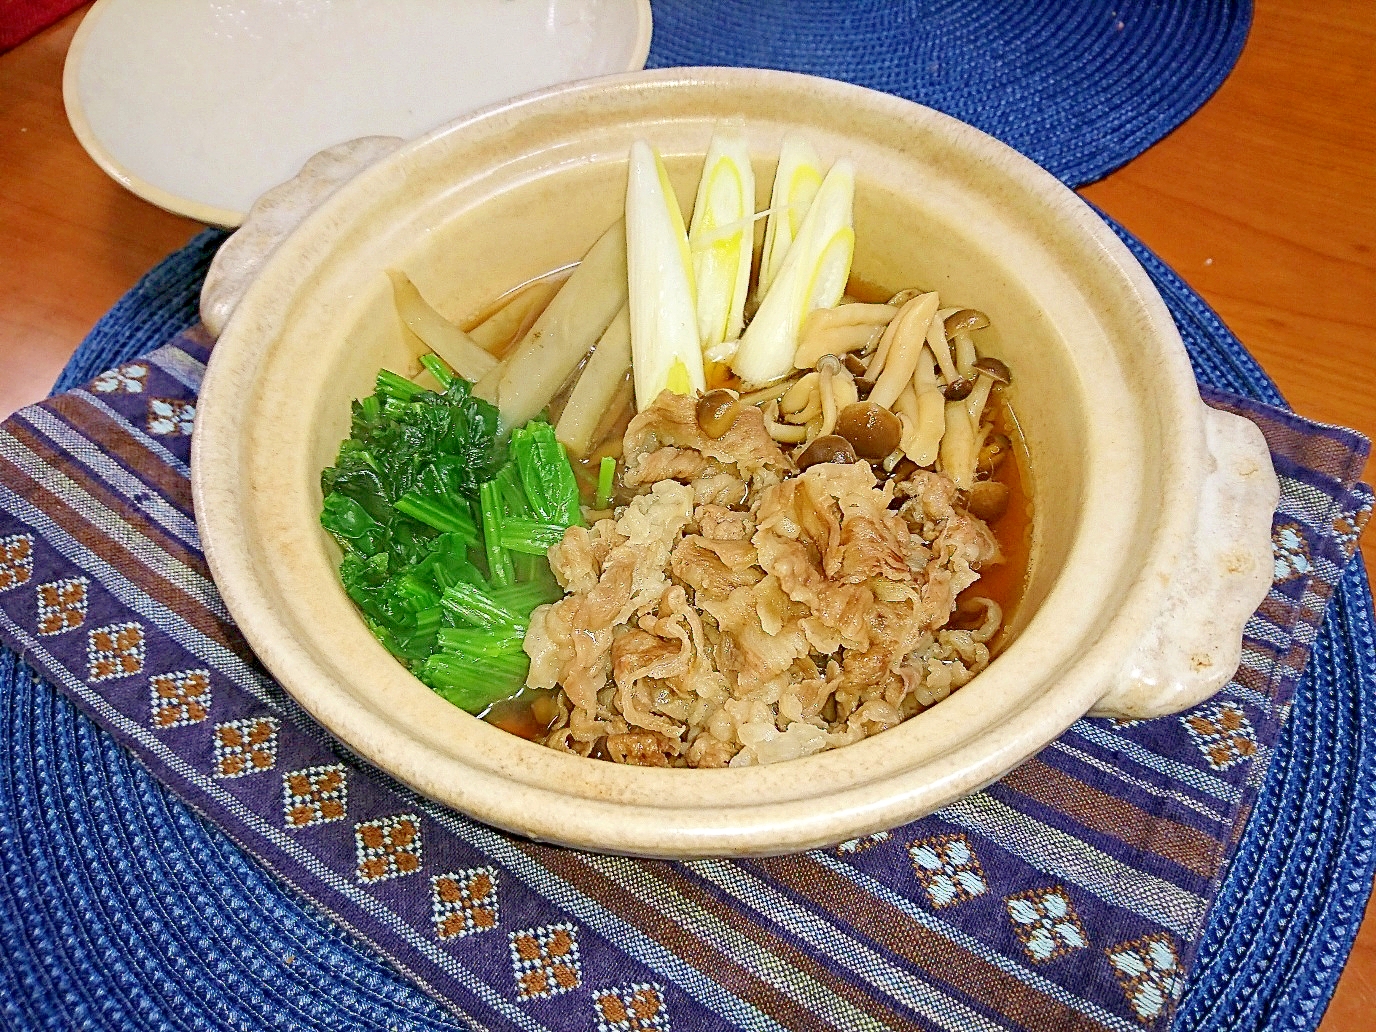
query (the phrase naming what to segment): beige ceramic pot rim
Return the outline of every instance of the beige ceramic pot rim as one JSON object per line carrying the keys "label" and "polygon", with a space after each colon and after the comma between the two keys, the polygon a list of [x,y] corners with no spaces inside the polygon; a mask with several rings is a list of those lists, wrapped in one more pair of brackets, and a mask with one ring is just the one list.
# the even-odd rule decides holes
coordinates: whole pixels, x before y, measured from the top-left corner
{"label": "beige ceramic pot rim", "polygon": [[[886,828],[930,812],[1000,777],[1090,712],[1142,717],[1182,709],[1217,690],[1236,667],[1242,624],[1265,592],[1275,482],[1260,434],[1248,422],[1203,407],[1176,327],[1143,269],[1092,210],[1045,171],[981,132],[932,110],[858,87],[788,73],[732,69],[678,69],[616,76],[547,90],[464,118],[400,149],[347,184],[303,222],[274,253],[241,301],[213,353],[201,395],[193,444],[192,481],[198,527],[215,582],[257,656],[306,710],[350,747],[424,794],[484,821],[542,839],[600,850],[666,857],[788,852]],[[305,506],[287,504],[317,472],[295,461],[291,436],[265,443],[264,420],[295,418],[272,377],[355,300],[330,286],[349,282],[348,263],[403,212],[447,191],[481,196],[505,175],[520,182],[578,164],[564,136],[633,117],[652,125],[716,106],[752,118],[815,122],[833,133],[884,134],[894,168],[857,164],[858,187],[909,162],[904,135],[923,140],[980,181],[970,200],[1007,212],[1022,236],[1051,238],[1110,301],[1119,336],[1131,337],[1132,377],[1121,374],[1122,357],[1088,345],[1068,353],[1077,379],[1104,384],[1086,436],[1074,537],[1055,580],[1010,648],[970,684],[932,709],[864,743],[769,767],[703,770],[629,768],[582,759],[530,744],[456,710],[419,684],[340,608],[343,592],[314,559],[299,571],[290,556],[322,551]],[[520,139],[550,144],[548,162],[522,155]],[[451,167],[458,185],[435,185]]]}

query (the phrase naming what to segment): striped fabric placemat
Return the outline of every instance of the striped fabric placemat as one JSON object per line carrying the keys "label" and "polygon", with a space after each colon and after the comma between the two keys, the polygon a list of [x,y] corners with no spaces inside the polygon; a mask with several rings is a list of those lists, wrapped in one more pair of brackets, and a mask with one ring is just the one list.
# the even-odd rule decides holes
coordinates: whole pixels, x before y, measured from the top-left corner
{"label": "striped fabric placemat", "polygon": [[1275,586],[1247,628],[1243,666],[1221,694],[1185,715],[1148,721],[1081,720],[1044,752],[993,786],[907,827],[805,854],[772,859],[675,863],[601,856],[532,843],[476,823],[413,794],[336,744],[259,667],[218,598],[198,546],[189,493],[189,446],[198,386],[213,342],[198,328],[0,425],[0,638],[136,755],[161,781],[285,881],[366,940],[471,1027],[493,1029],[1028,1029],[1164,1029],[1196,950],[1207,913],[1265,771],[1325,608],[1371,509],[1371,491],[1355,481],[1368,445],[1360,436],[1235,396],[1208,392],[1208,402],[1254,418],[1268,439],[1283,488],[1275,523]]}

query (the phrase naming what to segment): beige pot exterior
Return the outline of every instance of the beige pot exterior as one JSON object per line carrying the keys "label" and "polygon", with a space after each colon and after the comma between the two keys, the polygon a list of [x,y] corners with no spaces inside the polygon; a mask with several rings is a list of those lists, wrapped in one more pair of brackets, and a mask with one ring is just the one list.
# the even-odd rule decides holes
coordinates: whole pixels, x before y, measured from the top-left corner
{"label": "beige pot exterior", "polygon": [[[312,715],[357,752],[426,795],[489,823],[536,838],[594,850],[669,857],[782,853],[830,843],[911,821],[999,778],[1088,713],[1138,717],[1181,711],[1215,692],[1237,668],[1242,627],[1271,584],[1270,520],[1279,492],[1257,427],[1202,405],[1178,331],[1142,268],[1095,213],[1043,170],[970,126],[903,100],[827,80],[760,70],[681,69],[619,76],[548,90],[454,123],[385,157],[326,199],[270,256],[235,309],[209,364],[193,441],[193,498],[206,555],[225,602],[265,665]],[[392,308],[385,268],[402,267],[444,313],[461,320],[513,285],[576,259],[621,211],[628,145],[643,136],[659,148],[686,203],[715,122],[742,126],[754,153],[762,208],[782,135],[803,131],[827,160],[848,156],[857,166],[855,274],[891,288],[918,283],[991,315],[989,349],[1015,370],[1012,400],[1030,445],[1035,513],[1031,580],[1010,647],[974,681],[929,711],[860,744],[769,767],[698,771],[631,768],[582,759],[525,742],[451,707],[416,680],[372,638],[336,580],[334,546],[318,525],[320,473],[347,432],[349,400],[369,392],[377,368],[418,369]]]}

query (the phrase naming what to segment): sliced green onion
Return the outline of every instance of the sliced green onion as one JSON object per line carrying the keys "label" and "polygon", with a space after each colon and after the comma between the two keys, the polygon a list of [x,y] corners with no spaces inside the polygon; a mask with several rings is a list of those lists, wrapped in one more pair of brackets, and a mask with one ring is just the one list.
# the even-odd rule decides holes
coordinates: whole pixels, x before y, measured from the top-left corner
{"label": "sliced green onion", "polygon": [[800,329],[808,313],[818,307],[834,307],[844,293],[854,249],[852,219],[854,172],[849,161],[836,161],[817,193],[779,271],[743,335],[731,368],[748,384],[767,384],[784,376],[793,370]]}
{"label": "sliced green onion", "polygon": [[772,192],[758,277],[757,293],[763,298],[781,269],[785,258],[823,181],[821,161],[813,147],[801,136],[791,133],[782,143]]}
{"label": "sliced green onion", "polygon": [[692,255],[699,340],[703,350],[740,336],[753,254],[754,175],[746,139],[738,132],[716,131],[711,138],[694,204],[688,240]]}
{"label": "sliced green onion", "polygon": [[647,142],[638,139],[631,147],[626,203],[629,304],[633,369],[637,408],[646,409],[664,389],[683,395],[706,389],[698,332],[695,289],[691,255],[678,201],[661,160]]}
{"label": "sliced green onion", "polygon": [[596,490],[595,507],[600,510],[604,510],[609,507],[614,486],[614,481],[617,464],[617,460],[611,456],[604,456],[600,463],[598,481]]}

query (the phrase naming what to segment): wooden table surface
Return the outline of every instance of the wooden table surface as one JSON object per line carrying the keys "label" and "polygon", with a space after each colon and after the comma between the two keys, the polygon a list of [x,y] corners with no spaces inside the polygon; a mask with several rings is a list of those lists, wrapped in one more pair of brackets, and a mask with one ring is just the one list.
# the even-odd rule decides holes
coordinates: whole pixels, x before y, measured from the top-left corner
{"label": "wooden table surface", "polygon": [[[1369,0],[1259,0],[1250,39],[1236,69],[1214,98],[1171,136],[1083,194],[1134,232],[1202,294],[1256,356],[1300,414],[1376,434],[1376,81],[1376,5]],[[96,320],[147,270],[202,227],[145,204],[110,181],[83,152],[66,123],[60,92],[62,60],[82,12],[77,13],[0,57],[0,417],[45,395],[69,356]],[[1376,907],[1371,908],[1322,1025],[1321,1032],[1367,1032],[1376,1026]],[[1376,533],[1368,532],[1362,544],[1369,566],[1376,557]]]}

